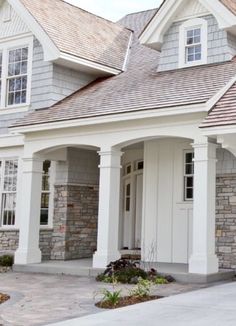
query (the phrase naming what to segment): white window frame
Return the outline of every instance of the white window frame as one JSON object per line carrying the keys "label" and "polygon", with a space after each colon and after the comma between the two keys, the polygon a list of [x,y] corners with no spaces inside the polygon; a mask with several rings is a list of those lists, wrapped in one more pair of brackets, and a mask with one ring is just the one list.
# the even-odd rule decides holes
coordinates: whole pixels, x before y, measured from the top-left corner
{"label": "white window frame", "polygon": [[[53,223],[54,205],[54,187],[55,179],[56,163],[55,161],[51,161],[51,165],[49,171],[49,191],[46,191],[42,190],[41,194],[46,193],[50,194],[49,195],[49,199],[48,216],[48,224],[46,225],[41,225],[40,223],[40,229],[49,229],[53,228]],[[40,213],[41,211],[41,206],[40,208]]]}
{"label": "white window frame", "polygon": [[[208,63],[207,62],[207,58],[208,54],[207,55],[208,46],[207,41],[208,43],[208,25],[206,20],[201,18],[196,18],[194,19],[188,20],[181,25],[179,29],[179,68],[180,68],[199,65]],[[194,29],[198,29],[196,28],[200,28],[201,32],[200,34],[201,36],[201,60],[196,60],[191,62],[187,62],[186,57],[186,47],[187,49],[186,43],[187,31]]]}
{"label": "white window frame", "polygon": [[[14,193],[16,197],[16,204],[17,206],[18,189],[19,171],[19,158],[17,157],[3,157],[5,158],[1,158],[0,160],[2,163],[1,169],[0,184],[0,229],[15,229],[17,225],[16,217],[17,207],[16,205],[15,214],[15,223],[10,225],[3,225],[2,207],[3,199],[3,194],[7,194],[8,193],[12,194]],[[17,161],[18,163],[17,179],[16,184],[16,191],[5,191],[4,188],[5,167],[5,165],[7,161]]]}
{"label": "white window frame", "polygon": [[[188,188],[186,183],[187,177],[192,177],[193,179],[193,185],[192,189],[194,194],[194,173],[192,174],[187,174],[186,171],[186,165],[189,163],[186,163],[186,154],[190,154],[190,152],[193,156],[193,160],[194,158],[194,150],[184,150],[184,158],[183,163],[184,161],[183,168],[183,174],[184,176],[183,181],[184,179],[183,186],[183,196],[184,202],[192,202],[193,200],[193,198],[187,198],[187,190]],[[194,167],[194,159],[192,162],[192,163]]]}
{"label": "white window frame", "polygon": [[[28,37],[30,36],[18,39],[14,39],[2,40],[0,43],[0,52],[2,52],[2,74],[1,78],[2,82],[1,90],[0,107],[0,114],[4,114],[16,112],[20,112],[28,110],[30,104],[31,94],[32,67],[33,55],[33,36]],[[17,104],[11,105],[7,105],[7,81],[9,77],[8,75],[8,71],[9,51],[16,49],[23,48],[28,46],[28,60],[27,83],[27,88],[26,103]]]}

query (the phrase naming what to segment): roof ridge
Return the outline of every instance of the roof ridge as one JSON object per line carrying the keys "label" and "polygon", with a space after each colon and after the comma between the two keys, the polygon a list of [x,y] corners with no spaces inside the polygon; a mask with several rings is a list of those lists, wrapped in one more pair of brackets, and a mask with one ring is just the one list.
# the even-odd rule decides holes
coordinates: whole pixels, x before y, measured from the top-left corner
{"label": "roof ridge", "polygon": [[[87,10],[76,5],[71,3],[66,0],[57,0],[55,1],[60,1],[66,3],[68,5],[80,10],[85,12],[91,15],[103,20],[108,22],[117,26],[117,23],[113,21],[103,17],[99,15],[93,13]],[[126,29],[130,30],[127,28],[126,28]],[[118,26],[120,26],[119,24]]]}
{"label": "roof ridge", "polygon": [[150,11],[157,10],[160,8],[158,7],[154,7],[154,8],[143,10],[138,11],[136,12],[130,13],[124,16],[123,18],[129,16],[129,15],[133,15],[146,12]]}

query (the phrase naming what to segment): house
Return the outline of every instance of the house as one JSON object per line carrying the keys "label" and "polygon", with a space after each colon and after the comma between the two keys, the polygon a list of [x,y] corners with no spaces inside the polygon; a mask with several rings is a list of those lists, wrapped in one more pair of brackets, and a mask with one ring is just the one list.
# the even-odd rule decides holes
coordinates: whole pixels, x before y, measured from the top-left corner
{"label": "house", "polygon": [[66,260],[93,258],[93,268],[104,268],[109,262],[119,258],[123,252],[140,252],[143,262],[187,265],[190,274],[210,275],[219,273],[219,269],[236,269],[236,263],[236,92],[236,2],[232,0],[165,0],[160,8],[128,15],[115,24],[60,0],[0,0],[0,135],[0,252],[15,252],[15,265],[39,264],[42,260]]}

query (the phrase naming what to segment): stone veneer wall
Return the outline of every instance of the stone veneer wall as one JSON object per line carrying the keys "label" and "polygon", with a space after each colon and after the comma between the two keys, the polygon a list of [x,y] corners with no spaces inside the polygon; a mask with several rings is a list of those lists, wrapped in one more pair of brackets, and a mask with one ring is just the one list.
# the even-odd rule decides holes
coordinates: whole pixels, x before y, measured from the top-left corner
{"label": "stone veneer wall", "polygon": [[217,175],[216,198],[216,248],[217,254],[219,258],[221,268],[231,268],[236,269],[236,173],[231,174],[221,174]]}
{"label": "stone veneer wall", "polygon": [[96,249],[97,239],[97,228],[98,206],[98,186],[86,185],[72,185],[69,184],[65,185],[55,185],[54,210],[54,231],[52,237],[52,244],[51,259],[56,260],[65,260],[85,258],[90,258]]}
{"label": "stone veneer wall", "polygon": [[[16,250],[18,246],[19,238],[19,231],[17,230],[7,230],[5,231],[0,231],[0,254],[13,254]],[[42,252],[42,260],[46,260],[50,259],[51,252],[51,248],[52,230],[48,229],[49,230],[40,230],[40,241],[39,245]]]}

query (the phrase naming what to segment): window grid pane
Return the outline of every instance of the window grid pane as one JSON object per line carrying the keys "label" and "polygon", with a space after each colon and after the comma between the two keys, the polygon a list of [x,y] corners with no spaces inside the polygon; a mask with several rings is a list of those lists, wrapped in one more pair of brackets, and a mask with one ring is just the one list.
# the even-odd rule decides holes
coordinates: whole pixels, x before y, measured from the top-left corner
{"label": "window grid pane", "polygon": [[3,56],[1,51],[0,53],[0,104],[1,102],[1,95],[2,81],[2,62]]}
{"label": "window grid pane", "polygon": [[49,161],[45,161],[43,165],[42,187],[41,200],[41,208],[40,221],[40,225],[48,225],[49,219],[49,210],[50,190],[50,170],[51,162]]}
{"label": "window grid pane", "polygon": [[5,226],[11,226],[15,225],[15,221],[16,199],[17,181],[18,165],[18,161],[16,160],[6,160],[5,162],[1,161],[0,168],[0,175],[4,177],[0,180],[1,190],[2,188],[1,201],[1,217],[2,225]]}
{"label": "window grid pane", "polygon": [[186,154],[185,152],[184,171],[184,199],[185,201],[189,200],[193,200],[194,179],[194,160],[193,162],[194,157],[194,153],[192,152],[187,152]]}
{"label": "window grid pane", "polygon": [[194,28],[196,29],[188,30],[187,29],[186,38],[186,62],[190,62],[199,61],[202,59],[202,54],[201,35],[201,28]]}
{"label": "window grid pane", "polygon": [[27,82],[28,60],[28,46],[23,48],[17,49],[9,51],[8,68],[7,88],[8,92],[7,99],[7,105],[21,104],[26,103],[27,87]]}

